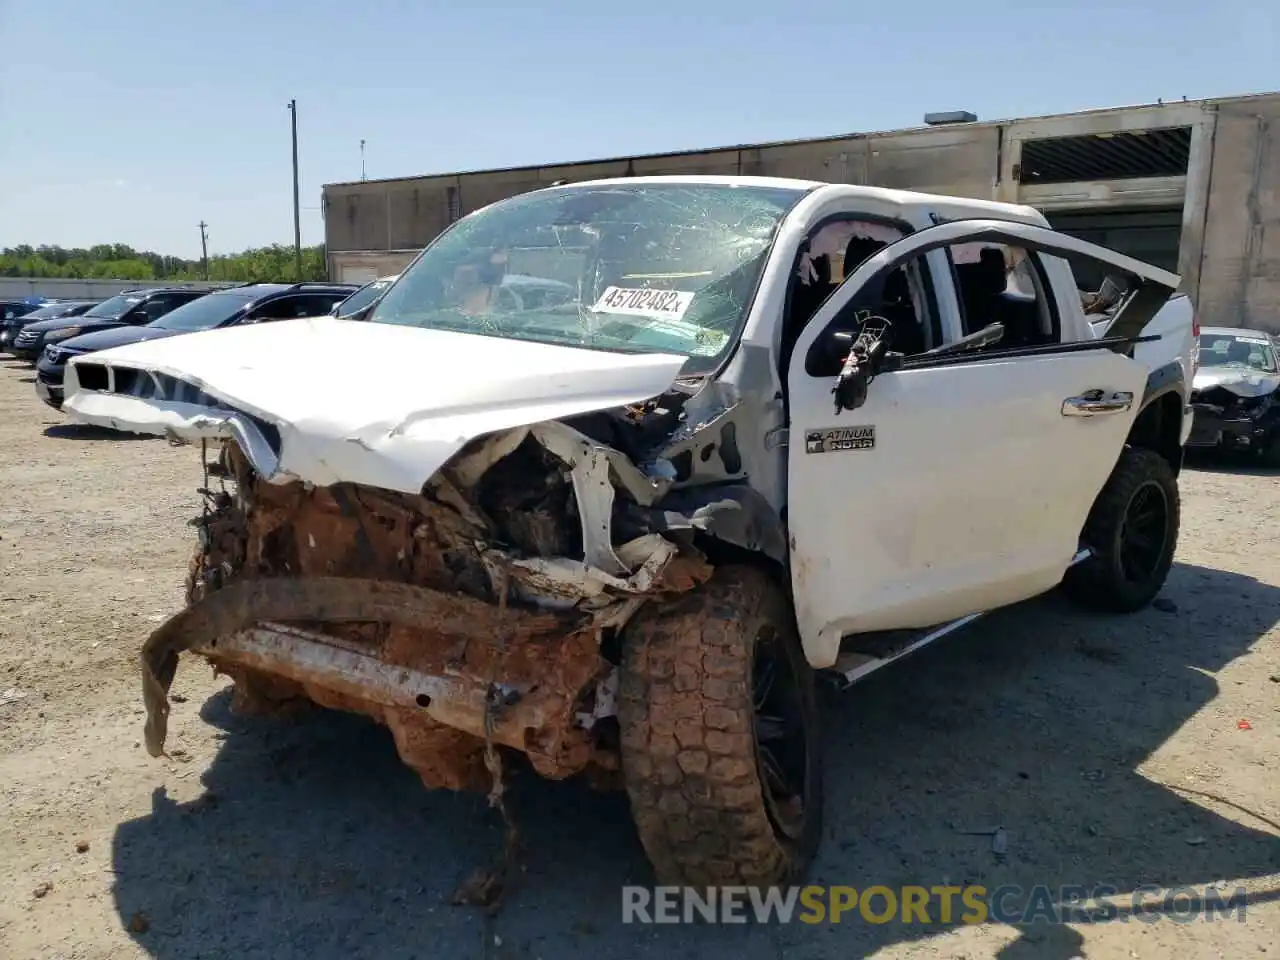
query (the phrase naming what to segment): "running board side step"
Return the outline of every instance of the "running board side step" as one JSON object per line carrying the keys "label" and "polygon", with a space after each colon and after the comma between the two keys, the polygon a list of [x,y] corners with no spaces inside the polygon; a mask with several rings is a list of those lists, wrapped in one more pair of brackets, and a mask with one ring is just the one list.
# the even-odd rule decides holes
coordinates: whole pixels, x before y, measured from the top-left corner
{"label": "running board side step", "polygon": [[[885,650],[883,654],[878,656],[863,652],[851,651],[841,654],[834,666],[822,672],[835,682],[840,689],[847,689],[860,680],[882,668],[917,651],[922,648],[984,616],[987,611],[980,611],[930,629],[922,635],[914,634],[912,639],[902,645]],[[1093,551],[1081,548],[1067,566],[1073,567],[1091,556]]]}

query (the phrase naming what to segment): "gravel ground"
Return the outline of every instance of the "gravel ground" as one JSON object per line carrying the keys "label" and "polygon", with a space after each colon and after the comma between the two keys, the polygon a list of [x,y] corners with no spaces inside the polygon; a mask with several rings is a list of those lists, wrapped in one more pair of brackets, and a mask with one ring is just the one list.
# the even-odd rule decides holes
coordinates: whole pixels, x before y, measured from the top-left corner
{"label": "gravel ground", "polygon": [[[1141,885],[1250,888],[1246,920],[1015,926],[903,925],[637,926],[620,923],[621,884],[650,882],[624,799],[573,785],[520,780],[513,790],[514,809],[526,842],[523,873],[497,917],[447,903],[456,884],[500,848],[501,826],[479,798],[427,792],[399,762],[384,730],[351,716],[251,719],[232,716],[225,684],[191,661],[178,671],[167,761],[150,759],[141,745],[142,711],[136,656],[143,635],[178,606],[200,476],[192,449],[76,428],[34,398],[29,367],[0,361],[0,578],[0,958],[372,957],[622,958],[1019,957],[1247,957],[1280,954],[1280,492],[1275,473],[1202,464],[1183,473],[1184,525],[1177,564],[1159,607],[1122,619],[1083,616],[1054,595],[1000,612],[827,703],[828,830],[813,882],[854,886],[957,883],[1113,886],[1124,896]],[[1007,831],[1008,852],[995,854],[991,838],[963,832],[998,826]]]}

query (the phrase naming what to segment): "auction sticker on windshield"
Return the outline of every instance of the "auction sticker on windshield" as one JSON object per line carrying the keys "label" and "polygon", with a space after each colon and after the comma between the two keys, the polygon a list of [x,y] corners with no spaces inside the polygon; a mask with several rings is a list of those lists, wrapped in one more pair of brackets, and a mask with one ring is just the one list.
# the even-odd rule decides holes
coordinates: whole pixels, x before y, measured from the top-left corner
{"label": "auction sticker on windshield", "polygon": [[674,319],[680,319],[688,309],[694,296],[692,292],[643,288],[629,288],[608,286],[592,309],[596,312]]}

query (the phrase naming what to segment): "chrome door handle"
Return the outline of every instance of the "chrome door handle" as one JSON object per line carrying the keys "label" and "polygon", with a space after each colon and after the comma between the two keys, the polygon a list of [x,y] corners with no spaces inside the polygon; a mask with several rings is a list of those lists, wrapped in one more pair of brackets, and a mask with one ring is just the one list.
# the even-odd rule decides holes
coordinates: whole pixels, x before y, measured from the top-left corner
{"label": "chrome door handle", "polygon": [[1092,390],[1080,395],[1066,398],[1063,402],[1061,412],[1063,416],[1076,417],[1087,417],[1124,412],[1131,408],[1134,395],[1130,392],[1117,392],[1107,393],[1101,390]]}

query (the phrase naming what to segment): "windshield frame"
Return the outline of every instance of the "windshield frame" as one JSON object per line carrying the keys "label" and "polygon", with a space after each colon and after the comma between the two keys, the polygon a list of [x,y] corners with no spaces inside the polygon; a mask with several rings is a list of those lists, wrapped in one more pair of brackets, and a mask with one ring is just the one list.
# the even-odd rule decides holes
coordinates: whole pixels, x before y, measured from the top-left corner
{"label": "windshield frame", "polygon": [[[235,292],[229,291],[215,291],[193,299],[169,311],[144,326],[151,328],[161,329],[176,333],[195,333],[219,328],[234,318],[260,298]],[[175,314],[179,314],[198,304],[201,312],[208,309],[211,301],[235,301],[239,305],[223,316],[218,322],[211,325],[192,327],[174,327],[166,324]],[[192,309],[193,314],[198,312]]]}
{"label": "windshield frame", "polygon": [[[1201,369],[1232,369],[1241,368],[1267,376],[1280,376],[1280,354],[1275,341],[1268,332],[1246,333],[1228,332],[1218,333],[1202,330],[1197,338]],[[1270,360],[1270,368],[1252,366],[1241,361],[1216,363],[1209,360],[1214,355],[1205,348],[1204,342],[1206,338],[1217,340],[1225,339],[1261,347],[1265,357]]]}
{"label": "windshield frame", "polygon": [[[777,196],[786,202],[780,204],[771,229],[754,258],[760,263],[731,329],[726,328],[725,345],[715,354],[686,353],[675,349],[626,349],[613,345],[562,342],[557,340],[513,336],[507,332],[485,329],[480,325],[460,333],[618,354],[642,354],[683,356],[685,361],[677,380],[690,381],[717,376],[734,357],[749,323],[762,285],[773,259],[779,238],[796,208],[821,185],[816,184],[740,181],[729,179],[670,178],[594,180],[527,191],[486,205],[454,221],[432,239],[400,272],[396,278],[371,305],[358,312],[362,320],[423,329],[453,329],[408,323],[399,320],[379,319],[378,314],[396,291],[442,243],[447,243],[456,230],[479,216],[492,212],[495,208],[536,195],[557,194],[564,197],[591,192],[632,189],[709,188],[725,191],[744,190]],[[717,281],[733,273],[726,271]]]}

